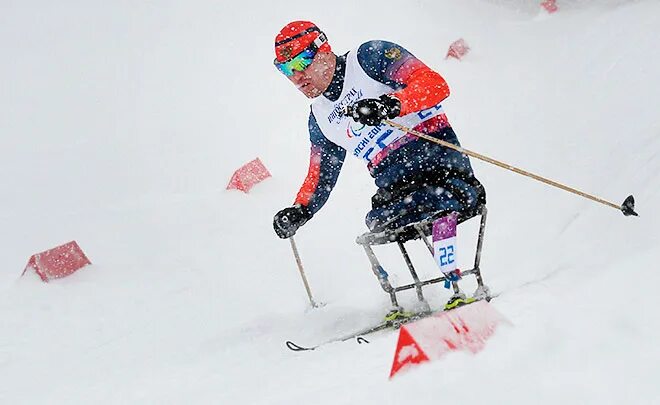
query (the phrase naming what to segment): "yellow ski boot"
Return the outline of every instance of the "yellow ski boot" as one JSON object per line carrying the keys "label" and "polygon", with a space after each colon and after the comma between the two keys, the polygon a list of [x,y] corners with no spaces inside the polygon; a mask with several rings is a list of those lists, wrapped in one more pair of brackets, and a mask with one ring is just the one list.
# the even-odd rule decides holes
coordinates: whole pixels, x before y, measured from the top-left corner
{"label": "yellow ski boot", "polygon": [[461,293],[455,293],[449,300],[445,305],[444,308],[445,311],[451,310],[477,301],[477,299],[470,297],[466,298],[465,294]]}

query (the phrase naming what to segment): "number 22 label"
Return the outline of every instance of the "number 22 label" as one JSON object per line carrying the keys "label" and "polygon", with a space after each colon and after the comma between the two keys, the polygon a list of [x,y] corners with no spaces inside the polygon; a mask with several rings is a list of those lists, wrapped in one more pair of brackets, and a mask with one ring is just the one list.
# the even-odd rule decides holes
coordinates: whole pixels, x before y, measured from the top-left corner
{"label": "number 22 label", "polygon": [[439,252],[439,260],[440,266],[446,266],[450,264],[454,263],[455,259],[454,254],[454,245],[449,245],[445,247],[440,247]]}

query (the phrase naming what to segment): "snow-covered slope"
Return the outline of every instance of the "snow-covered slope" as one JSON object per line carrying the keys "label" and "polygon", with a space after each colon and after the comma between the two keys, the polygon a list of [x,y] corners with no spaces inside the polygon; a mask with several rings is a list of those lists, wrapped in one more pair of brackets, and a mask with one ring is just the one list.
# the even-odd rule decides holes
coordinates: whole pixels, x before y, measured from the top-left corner
{"label": "snow-covered slope", "polygon": [[[202,0],[193,2],[7,2],[0,13],[1,76],[0,113],[2,205],[0,251],[0,403],[308,403],[312,404],[480,402],[503,403],[660,403],[657,297],[660,225],[654,211],[660,204],[660,125],[655,101],[660,92],[660,4],[655,1],[565,1],[560,12],[549,17],[524,1],[380,1],[317,3],[281,2],[274,6],[251,1],[225,4]],[[311,344],[380,319],[388,304],[353,238],[364,231],[363,218],[375,187],[360,162],[348,161],[327,206],[299,232],[297,240],[314,295],[327,306],[311,311],[288,244],[273,236],[271,215],[291,202],[306,172],[308,155],[306,124],[308,102],[271,65],[273,36],[283,24],[294,19],[312,19],[326,31],[336,52],[345,52],[365,40],[379,38],[399,42],[444,75],[453,90],[444,107],[464,146],[619,203],[630,193],[636,196],[639,218],[626,218],[616,211],[477,161],[473,167],[488,190],[489,220],[482,262],[484,277],[493,290],[504,293],[492,304],[514,324],[498,331],[480,355],[457,354],[387,381],[396,334],[374,336],[370,345],[335,344],[314,353],[294,354],[283,347],[285,338]],[[18,278],[30,254],[73,239],[78,241],[95,265],[45,286],[34,275]],[[259,155],[274,175],[247,195],[223,190],[233,169]],[[448,44],[459,37],[466,38],[473,51],[463,62],[443,60]],[[461,227],[461,263],[469,263],[477,224]],[[436,272],[422,245],[411,249],[423,275]],[[404,270],[396,249],[380,248],[390,271]],[[449,295],[438,286],[433,303],[439,306]]]}

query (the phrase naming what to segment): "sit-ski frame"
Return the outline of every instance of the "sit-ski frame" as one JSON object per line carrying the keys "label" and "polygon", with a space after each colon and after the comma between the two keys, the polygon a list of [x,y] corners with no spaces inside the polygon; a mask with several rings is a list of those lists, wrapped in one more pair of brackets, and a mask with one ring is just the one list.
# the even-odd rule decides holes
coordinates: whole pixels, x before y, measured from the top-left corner
{"label": "sit-ski frame", "polygon": [[[418,299],[428,310],[428,306],[422,292],[422,287],[432,284],[448,281],[446,277],[442,276],[427,280],[420,280],[402,241],[393,236],[386,231],[376,238],[373,233],[367,233],[358,237],[356,242],[363,246],[371,264],[372,270],[378,279],[384,291],[389,294],[394,309],[402,309],[397,300],[396,293],[402,291],[415,288]],[[373,251],[372,246],[396,241],[414,281],[412,284],[408,284],[397,287],[393,287],[389,281],[387,273],[380,264]],[[480,268],[480,260],[487,215],[487,207],[481,206],[481,219],[474,265],[471,270],[461,271],[461,275],[474,274],[478,285],[475,297],[489,299],[489,290],[483,283]],[[434,251],[431,243],[428,239],[433,222],[438,217],[434,216],[428,219],[412,225],[419,236],[424,242],[432,256]],[[460,294],[460,289],[457,282],[451,282],[455,294]]]}

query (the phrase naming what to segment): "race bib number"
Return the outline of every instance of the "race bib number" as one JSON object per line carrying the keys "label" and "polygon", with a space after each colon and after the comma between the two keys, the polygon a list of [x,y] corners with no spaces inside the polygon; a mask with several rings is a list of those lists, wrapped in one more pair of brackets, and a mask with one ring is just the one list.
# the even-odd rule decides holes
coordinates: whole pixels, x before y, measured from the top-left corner
{"label": "race bib number", "polygon": [[433,238],[434,258],[440,269],[445,275],[456,270],[456,242],[457,214],[453,213],[450,215],[440,218],[433,223]]}

